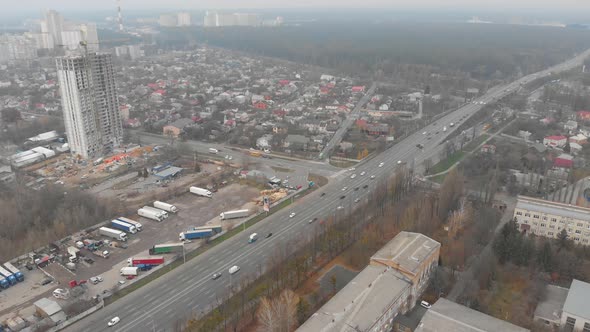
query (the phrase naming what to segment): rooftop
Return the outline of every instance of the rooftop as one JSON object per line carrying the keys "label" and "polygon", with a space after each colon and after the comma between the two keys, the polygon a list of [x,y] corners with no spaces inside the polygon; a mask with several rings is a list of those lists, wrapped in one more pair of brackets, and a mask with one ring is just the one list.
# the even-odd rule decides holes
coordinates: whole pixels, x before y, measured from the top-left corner
{"label": "rooftop", "polygon": [[181,118],[175,121],[168,125],[181,129],[194,123],[192,120],[192,119],[185,118]]}
{"label": "rooftop", "polygon": [[558,322],[561,318],[562,309],[567,297],[568,293],[568,289],[554,285],[548,285],[546,288],[546,296],[545,300],[539,303],[534,313],[535,318],[541,318],[550,321]]}
{"label": "rooftop", "polygon": [[51,316],[61,311],[62,309],[57,302],[54,301],[47,298],[42,298],[34,303],[35,307],[44,312],[47,316]]}
{"label": "rooftop", "polygon": [[518,196],[516,209],[519,209],[567,217],[590,222],[590,209],[577,206],[540,199],[523,196]]}
{"label": "rooftop", "polygon": [[590,296],[590,284],[585,282],[574,279],[570,287],[565,303],[563,307],[563,311],[576,316],[586,319],[590,319],[590,307],[588,304],[588,299]]}
{"label": "rooftop", "polygon": [[439,300],[427,311],[415,332],[495,332],[499,331],[506,332],[524,332],[529,330],[512,324],[450,301],[444,298],[439,298]]}
{"label": "rooftop", "polygon": [[370,265],[363,270],[330,300],[308,319],[297,331],[302,332],[315,332],[340,331],[349,327],[351,332],[355,329],[362,331],[368,330],[396,300],[406,292],[411,286],[401,275],[394,270]]}
{"label": "rooftop", "polygon": [[439,243],[422,234],[403,231],[399,233],[394,239],[389,242],[370,258],[373,261],[377,261],[390,266],[395,266],[404,271],[415,274],[424,259],[428,257],[441,246]]}

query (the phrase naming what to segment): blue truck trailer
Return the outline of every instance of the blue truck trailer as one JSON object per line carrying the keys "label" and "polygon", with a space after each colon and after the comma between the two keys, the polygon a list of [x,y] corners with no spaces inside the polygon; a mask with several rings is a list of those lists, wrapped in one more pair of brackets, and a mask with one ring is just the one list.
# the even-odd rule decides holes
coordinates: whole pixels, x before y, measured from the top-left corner
{"label": "blue truck trailer", "polygon": [[179,240],[181,241],[207,238],[212,236],[216,233],[210,228],[206,228],[208,229],[199,229],[182,232],[179,235]]}
{"label": "blue truck trailer", "polygon": [[22,272],[9,262],[5,262],[4,266],[8,271],[13,273],[13,274],[19,283],[20,282],[24,281],[24,276]]}

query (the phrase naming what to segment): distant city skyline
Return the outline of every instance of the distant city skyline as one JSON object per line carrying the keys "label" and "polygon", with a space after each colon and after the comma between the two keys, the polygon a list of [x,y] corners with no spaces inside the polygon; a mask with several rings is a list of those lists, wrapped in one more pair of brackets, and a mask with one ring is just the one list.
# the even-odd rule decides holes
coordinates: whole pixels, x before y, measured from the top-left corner
{"label": "distant city skyline", "polygon": [[[476,5],[472,0],[365,0],[360,6],[358,1],[346,0],[295,0],[291,1],[253,0],[201,0],[197,1],[175,0],[169,0],[165,2],[153,0],[122,0],[122,7],[129,10],[144,9],[178,10],[187,9],[212,9],[251,8],[255,9],[290,8],[348,8],[429,9],[488,9],[492,10],[511,9],[517,9],[546,10],[551,9],[562,10],[577,10],[590,9],[590,1],[582,0],[524,0],[516,1],[510,0],[478,1]],[[48,0],[28,0],[22,3],[5,0],[0,0],[0,5],[8,11],[38,11],[46,9],[65,10],[106,10],[116,8],[116,3],[112,1]]]}

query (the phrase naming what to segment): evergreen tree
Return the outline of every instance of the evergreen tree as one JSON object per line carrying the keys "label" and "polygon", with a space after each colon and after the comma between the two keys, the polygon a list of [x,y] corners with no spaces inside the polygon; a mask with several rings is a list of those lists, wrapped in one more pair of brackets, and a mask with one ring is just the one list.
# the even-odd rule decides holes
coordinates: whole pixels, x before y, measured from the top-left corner
{"label": "evergreen tree", "polygon": [[566,228],[562,229],[560,233],[558,234],[557,239],[558,246],[560,250],[563,248],[567,248],[569,243],[568,239],[568,235],[566,229],[564,229]]}
{"label": "evergreen tree", "polygon": [[537,256],[537,263],[541,268],[543,271],[547,272],[551,270],[552,269],[553,259],[553,255],[551,246],[549,242],[545,241],[541,249],[541,250],[538,251]]}

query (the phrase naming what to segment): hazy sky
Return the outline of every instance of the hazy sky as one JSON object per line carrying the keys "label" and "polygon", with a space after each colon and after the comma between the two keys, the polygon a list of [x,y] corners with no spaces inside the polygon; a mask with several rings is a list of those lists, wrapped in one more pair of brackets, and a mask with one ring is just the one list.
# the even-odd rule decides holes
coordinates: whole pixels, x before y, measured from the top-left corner
{"label": "hazy sky", "polygon": [[[524,9],[543,10],[547,9],[564,10],[590,10],[590,0],[364,0],[360,1],[356,0],[121,0],[123,9],[165,9],[170,11],[184,9],[247,8],[325,8],[334,6],[336,8],[365,8],[369,7],[376,8],[401,8],[405,9],[418,8],[467,8],[471,9],[480,8],[499,10],[506,9]],[[6,0],[0,0],[0,8],[9,11],[36,11],[48,8],[59,10],[110,9],[116,7],[116,0],[26,0],[22,1]]]}

